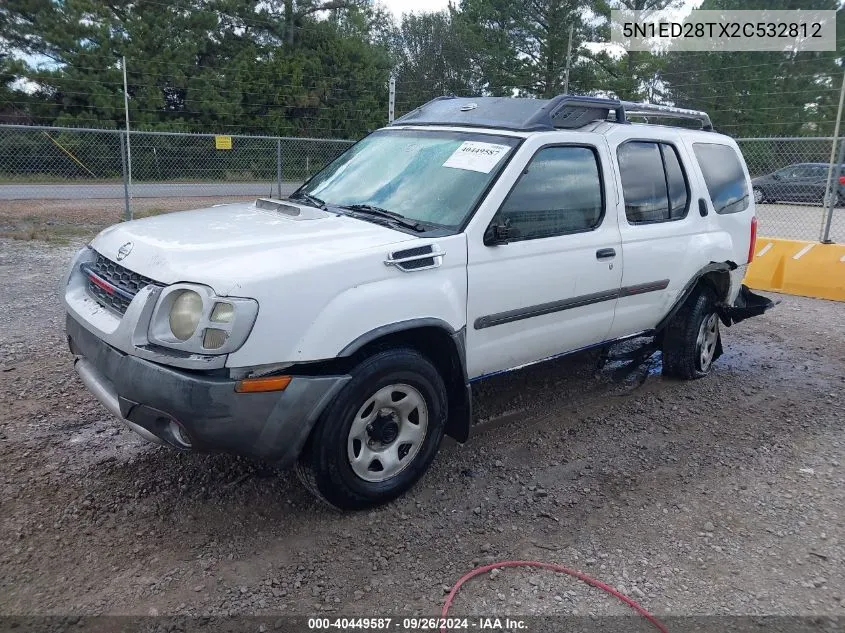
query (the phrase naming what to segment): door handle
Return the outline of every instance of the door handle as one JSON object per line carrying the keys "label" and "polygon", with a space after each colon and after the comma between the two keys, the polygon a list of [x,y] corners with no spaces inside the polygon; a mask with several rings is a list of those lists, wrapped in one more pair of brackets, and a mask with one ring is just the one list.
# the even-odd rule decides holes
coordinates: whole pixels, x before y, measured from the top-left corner
{"label": "door handle", "polygon": [[704,217],[708,215],[708,210],[707,205],[705,199],[701,198],[700,198],[698,202],[699,208],[699,212],[702,217]]}
{"label": "door handle", "polygon": [[616,256],[616,252],[614,248],[604,248],[596,251],[596,258],[600,260],[608,259],[612,259]]}

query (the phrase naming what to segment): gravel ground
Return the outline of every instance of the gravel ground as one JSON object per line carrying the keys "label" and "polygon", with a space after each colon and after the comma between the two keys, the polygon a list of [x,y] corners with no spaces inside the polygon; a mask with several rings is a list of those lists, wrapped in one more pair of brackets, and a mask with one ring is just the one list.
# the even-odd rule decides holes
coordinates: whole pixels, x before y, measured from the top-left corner
{"label": "gravel ground", "polygon": [[[613,364],[600,369],[597,355],[584,355],[487,381],[476,390],[479,429],[468,445],[445,444],[433,468],[408,496],[376,511],[338,515],[315,502],[289,473],[226,456],[183,454],[147,444],[111,418],[74,377],[55,286],[74,248],[0,239],[0,534],[0,614],[151,614],[174,615],[279,614],[438,614],[447,588],[476,564],[503,559],[537,559],[573,566],[618,587],[658,616],[738,614],[845,615],[845,430],[842,423],[845,351],[842,304],[784,296],[776,310],[724,332],[726,352],[707,379],[687,383],[664,380],[659,376],[659,357],[625,376]],[[622,614],[628,608],[569,577],[533,570],[507,570],[470,581],[456,597],[453,614]]]}

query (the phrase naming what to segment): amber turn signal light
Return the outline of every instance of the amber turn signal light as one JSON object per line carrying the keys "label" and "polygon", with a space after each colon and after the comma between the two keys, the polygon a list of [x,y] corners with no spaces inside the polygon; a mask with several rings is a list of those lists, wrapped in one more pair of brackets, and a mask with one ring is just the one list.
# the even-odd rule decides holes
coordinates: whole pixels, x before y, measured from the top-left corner
{"label": "amber turn signal light", "polygon": [[251,378],[238,381],[235,385],[235,392],[240,393],[256,393],[278,391],[284,391],[291,381],[293,376],[285,375],[283,376],[274,376],[258,378]]}

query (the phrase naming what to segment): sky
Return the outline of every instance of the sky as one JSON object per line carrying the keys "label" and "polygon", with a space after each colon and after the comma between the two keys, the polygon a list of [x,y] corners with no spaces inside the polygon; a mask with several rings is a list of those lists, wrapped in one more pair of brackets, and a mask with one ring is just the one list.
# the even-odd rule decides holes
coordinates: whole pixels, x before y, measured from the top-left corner
{"label": "sky", "polygon": [[[390,10],[398,20],[402,14],[408,12],[435,11],[444,9],[447,7],[449,0],[377,0]],[[687,11],[699,6],[704,0],[685,0],[684,7]],[[454,0],[456,4],[458,0]]]}

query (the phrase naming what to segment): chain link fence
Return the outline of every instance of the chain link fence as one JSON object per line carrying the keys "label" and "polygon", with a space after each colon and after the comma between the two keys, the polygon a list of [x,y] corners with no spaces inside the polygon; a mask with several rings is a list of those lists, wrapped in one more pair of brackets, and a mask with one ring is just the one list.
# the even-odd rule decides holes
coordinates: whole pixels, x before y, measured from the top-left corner
{"label": "chain link fence", "polygon": [[132,198],[285,196],[354,143],[350,140],[151,132],[131,132],[128,137],[125,131],[2,125],[0,129],[0,200],[32,200],[126,199],[126,210]]}
{"label": "chain link fence", "polygon": [[838,164],[834,163],[832,198],[827,190],[833,137],[798,137],[794,138],[757,138],[737,139],[751,174],[759,224],[759,232],[762,236],[814,241],[822,239],[827,232],[829,241],[845,243],[845,169],[841,165],[845,139],[840,139],[836,149]]}
{"label": "chain link fence", "polygon": [[[114,200],[115,213],[128,212],[132,198],[216,198],[285,196],[354,143],[348,140],[151,132],[130,132],[128,153],[125,131],[27,126],[0,125],[0,200],[80,200],[93,199]],[[845,243],[845,176],[834,174],[834,201],[830,211],[824,201],[833,138],[757,138],[737,139],[753,179],[761,236],[819,241],[829,223],[829,240]],[[838,149],[839,156],[845,148],[845,138]]]}

